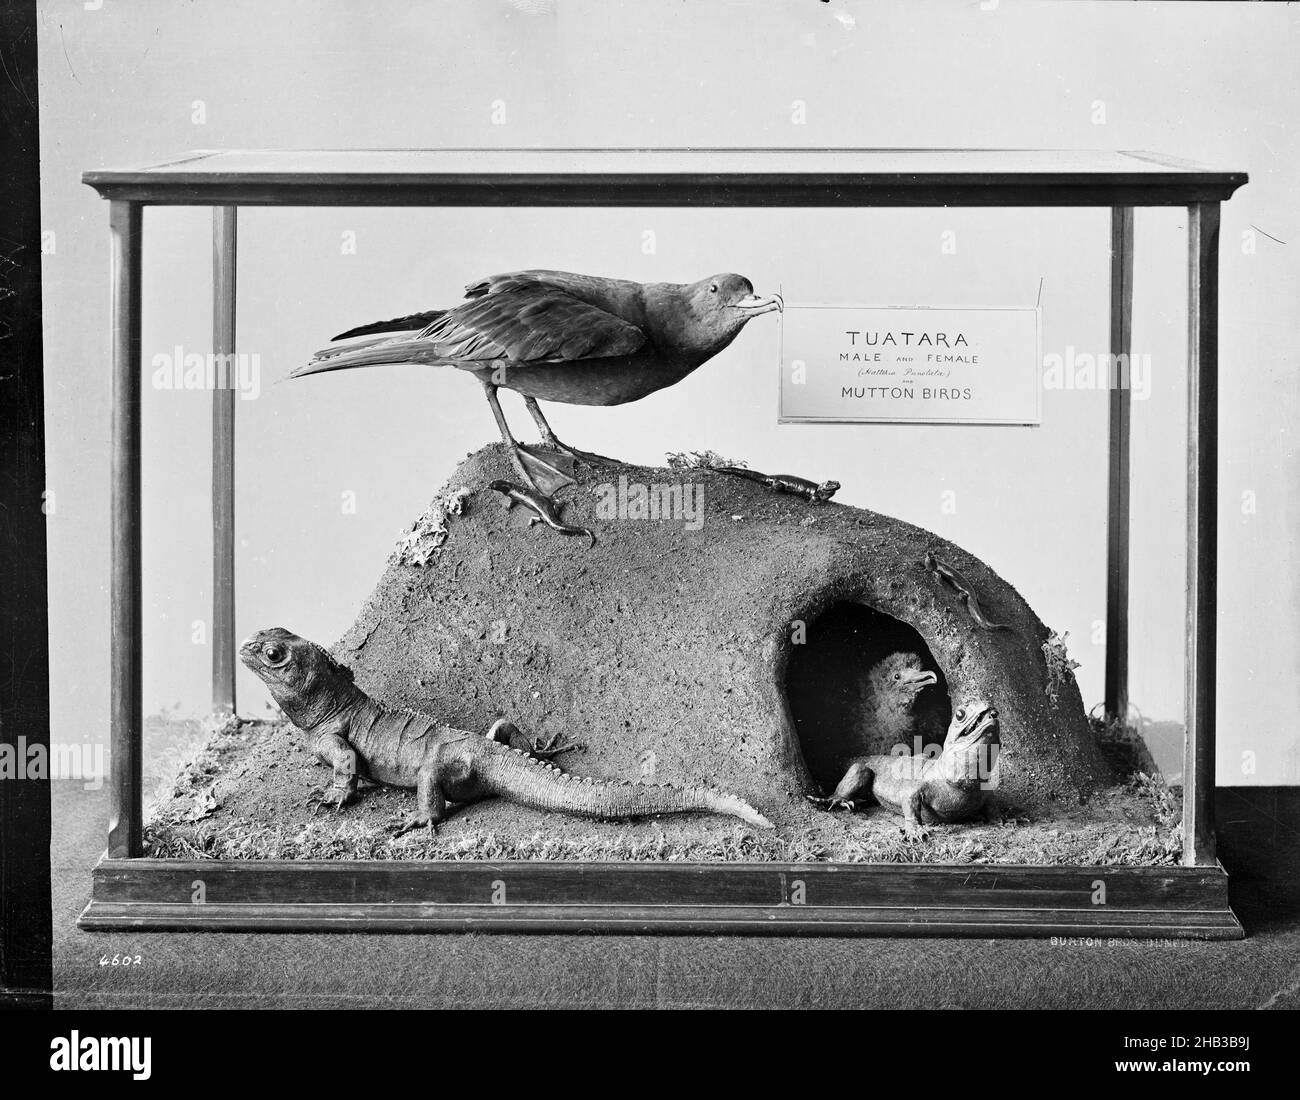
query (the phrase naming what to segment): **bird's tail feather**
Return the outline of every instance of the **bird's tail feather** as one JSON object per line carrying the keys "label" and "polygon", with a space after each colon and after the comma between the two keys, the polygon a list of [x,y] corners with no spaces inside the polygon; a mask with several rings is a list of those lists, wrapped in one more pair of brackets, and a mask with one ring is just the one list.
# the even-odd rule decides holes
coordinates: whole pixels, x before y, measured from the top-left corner
{"label": "bird's tail feather", "polygon": [[310,362],[293,370],[289,377],[301,377],[336,370],[390,364],[446,365],[454,362],[438,351],[437,346],[418,338],[422,330],[410,330],[396,335],[365,340],[344,347],[332,346],[317,351]]}

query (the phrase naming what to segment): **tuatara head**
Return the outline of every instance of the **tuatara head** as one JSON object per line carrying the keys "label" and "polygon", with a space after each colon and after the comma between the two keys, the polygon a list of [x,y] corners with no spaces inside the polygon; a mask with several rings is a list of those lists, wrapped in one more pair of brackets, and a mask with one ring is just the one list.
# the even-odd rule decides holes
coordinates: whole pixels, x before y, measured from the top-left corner
{"label": "tuatara head", "polygon": [[991,703],[981,700],[955,707],[940,760],[946,778],[953,786],[994,788],[997,784],[997,767],[1000,751],[1000,729],[998,712]]}
{"label": "tuatara head", "polygon": [[821,483],[813,490],[812,499],[815,502],[825,502],[831,499],[842,486],[837,480],[828,480]]}
{"label": "tuatara head", "polygon": [[354,691],[351,670],[335,661],[325,649],[281,627],[273,627],[257,632],[240,644],[239,653],[241,661],[266,684],[276,702],[296,725],[307,730],[322,717],[337,709],[337,705]]}

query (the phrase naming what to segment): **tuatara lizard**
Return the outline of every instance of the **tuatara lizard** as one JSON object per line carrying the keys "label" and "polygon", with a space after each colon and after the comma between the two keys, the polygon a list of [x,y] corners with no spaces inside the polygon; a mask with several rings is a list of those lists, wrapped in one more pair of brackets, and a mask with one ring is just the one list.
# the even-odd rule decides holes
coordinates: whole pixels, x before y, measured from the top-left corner
{"label": "tuatara lizard", "polygon": [[983,808],[991,790],[996,786],[996,769],[1000,743],[998,714],[991,704],[980,701],[956,708],[941,752],[936,756],[929,753],[862,756],[852,762],[830,798],[808,797],[811,802],[825,809],[856,809],[856,800],[870,797],[886,809],[902,815],[908,824],[951,823],[970,819]]}
{"label": "tuatara lizard", "polygon": [[971,586],[956,569],[938,557],[931,551],[926,551],[922,564],[941,584],[951,587],[963,601],[972,620],[981,628],[992,631],[1009,629],[1007,624],[990,620],[984,615],[979,599]]}
{"label": "tuatara lizard", "polygon": [[388,707],[373,700],[354,684],[351,671],[334,660],[323,648],[280,627],[257,632],[240,646],[241,659],[266,685],[291,722],[310,737],[317,755],[334,768],[333,782],[318,802],[340,808],[354,797],[359,776],[387,785],[417,789],[417,810],[396,831],[396,835],[424,825],[434,826],[447,815],[447,802],[464,803],[495,796],[537,809],[611,819],[697,811],[731,815],[764,829],[773,824],[740,797],[709,787],[679,787],[573,776],[521,748],[498,740],[518,733],[509,722],[498,721],[487,736],[459,730],[415,711]]}
{"label": "tuatara lizard", "polygon": [[529,518],[529,527],[542,522],[557,532],[567,535],[586,535],[590,539],[589,548],[595,545],[596,535],[589,529],[564,523],[559,519],[557,503],[550,498],[520,485],[504,480],[498,479],[489,483],[488,488],[505,496],[507,500],[506,509],[510,510],[517,504],[524,504],[533,511],[534,515]]}
{"label": "tuatara lizard", "polygon": [[719,465],[712,468],[720,472],[760,483],[775,491],[800,496],[814,503],[825,503],[842,487],[838,481],[830,480],[819,483],[792,474],[780,474],[770,475],[743,467],[728,465]]}

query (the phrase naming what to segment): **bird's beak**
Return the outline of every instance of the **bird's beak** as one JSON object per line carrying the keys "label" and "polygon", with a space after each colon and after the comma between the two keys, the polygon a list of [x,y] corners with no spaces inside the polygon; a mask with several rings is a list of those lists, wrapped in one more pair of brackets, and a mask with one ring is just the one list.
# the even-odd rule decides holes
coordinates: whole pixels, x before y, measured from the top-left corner
{"label": "bird's beak", "polygon": [[762,296],[751,294],[735,303],[736,308],[743,310],[751,317],[775,310],[783,312],[784,304],[780,295]]}
{"label": "bird's beak", "polygon": [[924,671],[916,670],[904,670],[902,682],[904,686],[914,686],[919,690],[927,686],[938,684],[938,678],[935,672],[928,670]]}

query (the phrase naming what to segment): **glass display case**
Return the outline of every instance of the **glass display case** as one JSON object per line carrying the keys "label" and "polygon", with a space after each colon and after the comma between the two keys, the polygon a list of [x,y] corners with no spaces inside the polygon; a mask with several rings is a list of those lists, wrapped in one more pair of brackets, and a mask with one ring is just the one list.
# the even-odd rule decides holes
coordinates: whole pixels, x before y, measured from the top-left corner
{"label": "glass display case", "polygon": [[[779,933],[1238,937],[1213,827],[1219,208],[1247,178],[1151,153],[869,149],[211,151],[140,169],[86,172],[84,179],[108,201],[112,237],[112,814],[86,928],[766,932]],[[148,554],[142,460],[151,391],[186,387],[182,347],[144,341],[142,287],[150,225],[166,207],[212,207],[212,354],[197,356],[195,386],[212,390],[210,655],[214,721],[152,796],[145,790]],[[436,468],[393,464],[387,480],[419,484],[422,510],[384,559],[361,568],[369,596],[334,587],[337,537],[312,494],[342,498],[340,512],[364,523],[351,483],[335,476],[363,448],[409,455],[420,432],[405,388],[386,413],[364,405],[382,374],[340,368],[441,364],[475,376],[438,384],[428,433],[449,441]],[[283,208],[400,208],[366,215],[404,219],[405,259],[338,279],[317,270],[310,301],[285,304],[282,290],[309,259],[291,241],[258,250]],[[470,284],[463,304],[415,296],[424,312],[351,330],[303,364],[270,371],[266,380],[245,370],[244,308],[256,305],[251,346],[301,349],[304,326],[375,320],[349,315],[365,281],[395,300],[389,317],[409,303],[431,249],[468,281],[493,257],[551,254],[594,277],[519,270]],[[1186,347],[1161,356],[1155,419],[1150,362],[1134,352],[1134,231],[1139,208],[1186,216]],[[669,239],[694,283],[602,278],[631,238],[645,257]],[[1142,694],[1160,698],[1156,717],[1135,706],[1129,673],[1173,635],[1186,645],[1182,670],[1169,657]],[[1159,516],[1186,583],[1163,559],[1145,562],[1133,526]],[[1178,469],[1186,452],[1186,502],[1172,501],[1167,480],[1145,482],[1135,450]],[[285,610],[345,627],[337,641],[269,626]],[[655,393],[633,422],[629,411],[568,423],[553,408],[625,406]],[[330,375],[279,388],[277,412],[244,404],[265,391],[271,374]],[[1065,330],[1092,308],[1109,325],[1103,348]],[[482,389],[501,438],[455,434],[480,413]],[[725,249],[747,263],[743,274],[709,274],[706,254]],[[542,439],[520,442],[520,395]],[[1135,599],[1156,608],[1131,644]],[[264,548],[240,558],[237,519]],[[595,454],[626,445],[642,462]]]}

